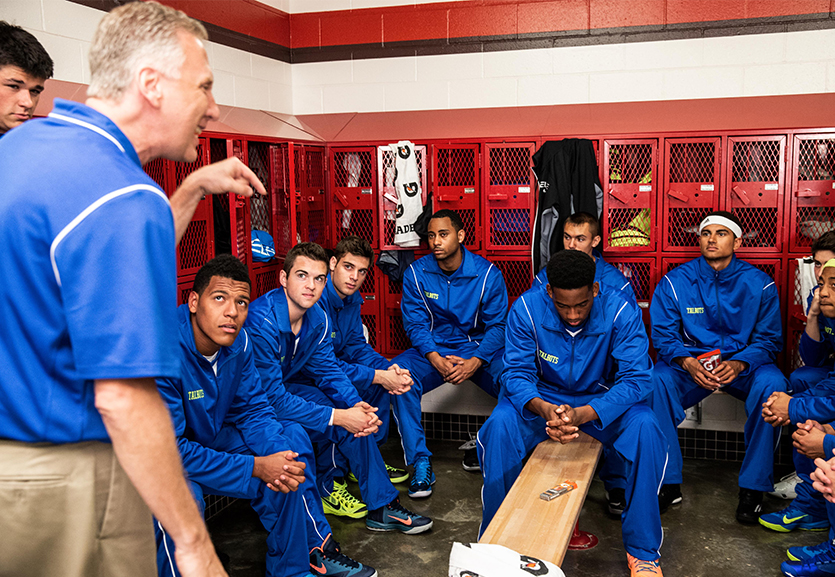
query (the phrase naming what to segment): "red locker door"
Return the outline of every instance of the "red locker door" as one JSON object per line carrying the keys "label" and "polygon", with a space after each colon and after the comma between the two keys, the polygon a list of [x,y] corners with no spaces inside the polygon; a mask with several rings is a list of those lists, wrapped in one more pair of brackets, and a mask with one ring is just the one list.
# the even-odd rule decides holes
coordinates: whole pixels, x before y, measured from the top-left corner
{"label": "red locker door", "polygon": [[791,178],[791,219],[790,250],[804,253],[808,253],[812,243],[824,233],[835,229],[835,134],[812,134],[810,135],[796,135],[793,140],[793,146]]}
{"label": "red locker door", "polygon": [[654,184],[657,176],[657,139],[621,140],[606,139],[604,145],[603,182],[604,196],[603,225],[604,237],[604,250],[631,251],[653,251],[657,245],[657,221]]}
{"label": "red locker door", "polygon": [[434,193],[433,206],[434,210],[449,209],[456,211],[462,219],[466,236],[464,244],[468,249],[477,250],[481,247],[480,188],[479,178],[480,160],[479,145],[475,144],[433,145],[433,161]]}
{"label": "red locker door", "polygon": [[721,138],[715,138],[679,139],[667,139],[664,143],[664,181],[662,201],[662,246],[665,251],[679,251],[698,250],[699,246],[698,226],[707,214],[720,208],[720,178]]}
{"label": "red locker door", "polygon": [[771,253],[782,249],[782,238],[785,173],[785,136],[758,136],[754,137],[729,137],[729,143],[725,197],[724,208],[734,213],[742,221],[743,243],[740,252]]}
{"label": "red locker door", "polygon": [[295,191],[293,157],[290,153],[290,145],[283,143],[271,146],[271,162],[272,180],[274,188],[274,209],[276,228],[276,233],[274,238],[277,257],[286,255],[296,242],[297,234],[297,197]]}
{"label": "red locker door", "polygon": [[301,241],[308,242],[314,242],[326,247],[329,243],[328,238],[325,199],[325,152],[323,147],[306,146],[294,146],[297,193],[300,197],[296,215],[297,231]]}
{"label": "red locker door", "polygon": [[[178,277],[196,273],[200,267],[214,257],[214,232],[212,202],[211,198],[203,198],[198,204],[197,208],[178,246],[177,255]],[[201,137],[197,150],[197,159],[191,163],[173,163],[174,181],[173,186],[175,191],[189,174],[198,168],[207,165],[209,161],[209,148],[207,139]]]}
{"label": "red locker door", "polygon": [[488,250],[502,249],[523,251],[527,253],[530,249],[536,199],[536,186],[531,159],[535,149],[535,143],[503,143],[499,144],[487,143],[485,149],[487,164],[483,203],[485,228],[484,247]]}
{"label": "red locker door", "polygon": [[353,148],[335,148],[330,150],[331,208],[330,213],[332,218],[331,227],[334,245],[343,238],[350,235],[355,235],[365,239],[376,249],[379,245],[378,203],[375,188],[377,183],[374,147],[355,147]]}

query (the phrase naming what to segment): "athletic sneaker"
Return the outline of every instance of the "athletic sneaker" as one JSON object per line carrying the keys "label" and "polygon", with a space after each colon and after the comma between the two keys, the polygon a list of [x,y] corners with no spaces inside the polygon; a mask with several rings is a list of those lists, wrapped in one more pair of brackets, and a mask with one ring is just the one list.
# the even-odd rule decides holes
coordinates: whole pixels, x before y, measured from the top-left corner
{"label": "athletic sneaker", "polygon": [[365,517],[368,512],[366,505],[347,491],[347,485],[334,481],[333,490],[329,495],[322,497],[323,510],[327,514],[329,514],[357,519]]}
{"label": "athletic sneaker", "polygon": [[400,504],[399,497],[386,506],[369,512],[366,521],[366,525],[369,530],[376,531],[400,531],[406,534],[418,534],[429,530],[433,527],[433,522],[430,518],[419,515],[408,510]]}
{"label": "athletic sneaker", "polygon": [[[394,484],[406,482],[409,478],[408,471],[385,464],[386,471],[388,475],[390,482]],[[357,478],[351,471],[348,475],[348,479],[353,482],[358,482]]]}
{"label": "athletic sneaker", "polygon": [[481,471],[480,464],[478,460],[476,445],[476,439],[471,439],[459,447],[459,450],[464,450],[464,456],[462,461],[462,465],[465,471],[472,472],[477,472]]}
{"label": "athletic sneaker", "polygon": [[377,572],[372,568],[364,565],[342,554],[338,545],[334,540],[330,533],[322,545],[310,551],[310,570],[313,575],[328,577],[377,577]]}
{"label": "athletic sneaker", "polygon": [[682,501],[682,494],[680,488],[680,484],[666,484],[662,486],[658,495],[659,503],[659,509],[661,513],[665,512],[671,505],[680,504]]}
{"label": "athletic sneaker", "polygon": [[781,570],[783,574],[789,577],[823,577],[835,575],[835,551],[831,545],[822,552],[808,560],[804,561],[786,561],[781,564]]}
{"label": "athletic sneaker", "polygon": [[768,493],[770,495],[779,498],[788,500],[795,499],[797,495],[795,488],[797,484],[802,482],[796,472],[792,472],[792,473],[781,478],[774,486],[774,490]]}
{"label": "athletic sneaker", "polygon": [[830,545],[830,541],[823,541],[825,542],[812,546],[796,546],[790,547],[787,551],[787,556],[790,561],[807,561],[817,555],[826,551]]}
{"label": "athletic sneaker", "polygon": [[759,523],[766,528],[779,532],[788,532],[798,529],[814,531],[824,531],[829,529],[829,522],[827,518],[822,518],[811,515],[799,508],[793,503],[788,507],[780,511],[759,516]]}
{"label": "athletic sneaker", "polygon": [[746,524],[756,524],[760,520],[761,506],[763,496],[762,492],[744,488],[740,488],[739,493],[739,498],[738,507],[736,511],[736,518],[739,523]]}
{"label": "athletic sneaker", "polygon": [[419,457],[414,466],[414,472],[409,486],[408,493],[411,498],[422,498],[429,497],[433,491],[432,486],[436,480],[429,457]]}
{"label": "athletic sneaker", "polygon": [[606,492],[608,511],[610,515],[621,517],[626,506],[625,490],[621,488],[613,488],[612,490]]}
{"label": "athletic sneaker", "polygon": [[640,560],[627,553],[627,559],[629,568],[631,573],[631,577],[650,577],[654,576],[663,577],[658,560],[650,561]]}

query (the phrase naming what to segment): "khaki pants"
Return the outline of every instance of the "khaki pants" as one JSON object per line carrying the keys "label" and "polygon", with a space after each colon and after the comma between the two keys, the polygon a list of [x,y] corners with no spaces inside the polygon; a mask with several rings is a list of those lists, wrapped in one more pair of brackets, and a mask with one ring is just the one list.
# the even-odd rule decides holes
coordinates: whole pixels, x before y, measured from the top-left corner
{"label": "khaki pants", "polygon": [[151,514],[116,459],[111,444],[95,442],[62,445],[32,444],[0,440],[0,577],[46,576],[83,577],[130,576],[152,577],[156,575],[154,534]]}

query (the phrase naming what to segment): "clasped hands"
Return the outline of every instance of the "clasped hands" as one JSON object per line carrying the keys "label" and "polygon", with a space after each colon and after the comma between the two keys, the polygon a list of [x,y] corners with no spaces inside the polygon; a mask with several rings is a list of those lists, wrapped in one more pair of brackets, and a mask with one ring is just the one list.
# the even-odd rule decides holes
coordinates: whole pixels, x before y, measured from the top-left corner
{"label": "clasped hands", "polygon": [[433,352],[426,355],[427,359],[443,378],[448,382],[455,384],[460,384],[468,379],[483,365],[483,361],[475,356],[467,359],[454,355],[441,356],[438,352]]}

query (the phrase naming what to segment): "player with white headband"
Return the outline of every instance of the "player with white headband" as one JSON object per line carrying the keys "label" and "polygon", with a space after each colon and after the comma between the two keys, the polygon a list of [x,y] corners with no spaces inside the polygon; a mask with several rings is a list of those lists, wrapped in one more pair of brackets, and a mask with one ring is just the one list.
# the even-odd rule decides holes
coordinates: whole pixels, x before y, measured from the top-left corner
{"label": "player with white headband", "polygon": [[675,427],[685,419],[684,411],[720,389],[745,402],[747,421],[745,428],[745,454],[739,477],[739,503],[735,516],[740,523],[757,524],[763,492],[773,490],[773,453],[779,439],[780,427],[773,428],[761,418],[761,406],[773,392],[786,392],[787,380],[773,362],[783,343],[779,299],[774,279],[734,255],[743,243],[743,227],[736,216],[724,210],[708,214],[699,226],[700,257],[681,265],[667,273],[657,285],[651,305],[652,340],[659,356],[653,371],[654,392],[651,403],[669,444],[669,462],[659,498],[662,509],[681,502],[682,458]]}

